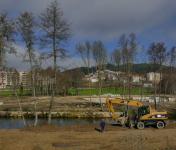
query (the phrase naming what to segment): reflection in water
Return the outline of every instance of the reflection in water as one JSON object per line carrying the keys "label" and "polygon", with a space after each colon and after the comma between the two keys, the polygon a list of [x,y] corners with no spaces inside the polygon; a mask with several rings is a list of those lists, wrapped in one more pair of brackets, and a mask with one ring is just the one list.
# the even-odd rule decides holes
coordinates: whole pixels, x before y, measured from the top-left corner
{"label": "reflection in water", "polygon": [[[101,120],[85,119],[66,119],[60,118],[62,119],[53,119],[51,124],[54,125],[64,126],[75,125],[84,125],[95,124],[99,124],[99,121]],[[23,128],[24,126],[22,119],[0,119],[0,129],[16,129]],[[39,119],[38,122],[39,125],[43,124],[47,124],[47,119]],[[28,125],[32,125],[34,124],[34,120],[30,119],[27,119],[26,121]]]}

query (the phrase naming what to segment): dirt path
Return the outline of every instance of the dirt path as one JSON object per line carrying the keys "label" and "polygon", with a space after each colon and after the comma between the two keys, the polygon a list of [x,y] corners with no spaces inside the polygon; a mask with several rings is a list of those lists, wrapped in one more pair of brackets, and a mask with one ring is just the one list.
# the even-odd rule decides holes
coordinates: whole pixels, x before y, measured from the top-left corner
{"label": "dirt path", "polygon": [[165,129],[160,130],[152,128],[150,128],[143,130],[129,129],[125,129],[120,127],[112,126],[107,126],[106,130],[103,134],[95,130],[96,127],[92,125],[93,126],[70,126],[64,127],[48,126],[44,126],[35,128],[30,128],[18,130],[0,130],[0,150],[176,150],[176,126],[170,126]]}

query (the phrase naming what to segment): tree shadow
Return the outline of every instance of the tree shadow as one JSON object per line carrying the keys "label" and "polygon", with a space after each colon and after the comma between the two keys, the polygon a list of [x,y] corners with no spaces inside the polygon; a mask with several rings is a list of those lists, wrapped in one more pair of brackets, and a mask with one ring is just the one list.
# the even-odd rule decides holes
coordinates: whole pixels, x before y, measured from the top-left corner
{"label": "tree shadow", "polygon": [[97,128],[95,128],[95,131],[102,132],[101,129]]}

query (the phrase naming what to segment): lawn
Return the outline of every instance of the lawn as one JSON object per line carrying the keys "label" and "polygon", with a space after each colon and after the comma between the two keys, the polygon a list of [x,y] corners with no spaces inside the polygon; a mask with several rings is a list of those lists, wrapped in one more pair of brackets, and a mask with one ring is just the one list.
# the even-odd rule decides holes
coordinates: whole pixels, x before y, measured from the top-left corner
{"label": "lawn", "polygon": [[[99,89],[97,88],[87,89],[89,88],[81,88],[77,89],[73,88],[70,88],[68,91],[69,95],[77,95],[77,93],[82,96],[85,95],[98,95],[99,93]],[[121,94],[119,95],[123,94],[128,94],[128,89],[125,89],[124,93],[123,92],[123,88],[119,88],[111,87],[109,88],[102,88],[102,94]],[[137,87],[131,89],[131,94],[134,95],[140,95],[141,93],[141,89]],[[150,95],[152,93],[151,89],[147,88],[144,88],[143,91],[143,95]]]}
{"label": "lawn", "polygon": [[[79,89],[74,88],[70,88],[67,93],[69,94],[67,95],[73,95],[71,96],[78,95],[83,96],[94,95],[98,95],[99,93],[99,89],[97,88],[91,88],[93,89],[85,88],[77,88]],[[119,95],[117,94],[121,95],[123,94],[127,95],[128,93],[128,89],[125,89],[124,94],[123,92],[123,88],[107,87],[106,88],[102,88],[102,90],[101,94],[114,94]],[[13,90],[5,89],[7,90],[1,90],[0,92],[0,96],[4,96],[6,97],[10,96],[14,96],[14,94]],[[31,95],[31,91],[29,90],[23,90],[22,94],[20,91],[21,90],[17,90],[18,95],[21,96],[29,96]],[[141,93],[141,89],[137,87],[131,89],[131,94],[134,95],[140,95]],[[152,93],[151,89],[147,88],[143,88],[143,95],[148,95],[152,94]]]}
{"label": "lawn", "polygon": [[[9,96],[14,96],[15,95],[13,90],[7,89],[3,90],[0,90],[0,96],[8,97]],[[23,90],[22,94],[19,89],[18,91],[17,89],[17,94],[20,96],[27,96],[31,95],[31,91],[29,90]]]}

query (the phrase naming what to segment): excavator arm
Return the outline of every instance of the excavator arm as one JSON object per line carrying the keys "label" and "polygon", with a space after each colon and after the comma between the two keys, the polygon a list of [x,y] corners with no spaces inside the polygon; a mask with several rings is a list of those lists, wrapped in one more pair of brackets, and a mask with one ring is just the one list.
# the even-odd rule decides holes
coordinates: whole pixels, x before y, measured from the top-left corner
{"label": "excavator arm", "polygon": [[140,102],[135,100],[126,100],[118,98],[113,99],[107,98],[106,100],[106,104],[109,112],[110,112],[113,119],[119,119],[117,118],[121,117],[116,114],[115,113],[114,107],[112,106],[117,105],[121,105],[128,106],[139,107],[143,106],[143,103]]}

